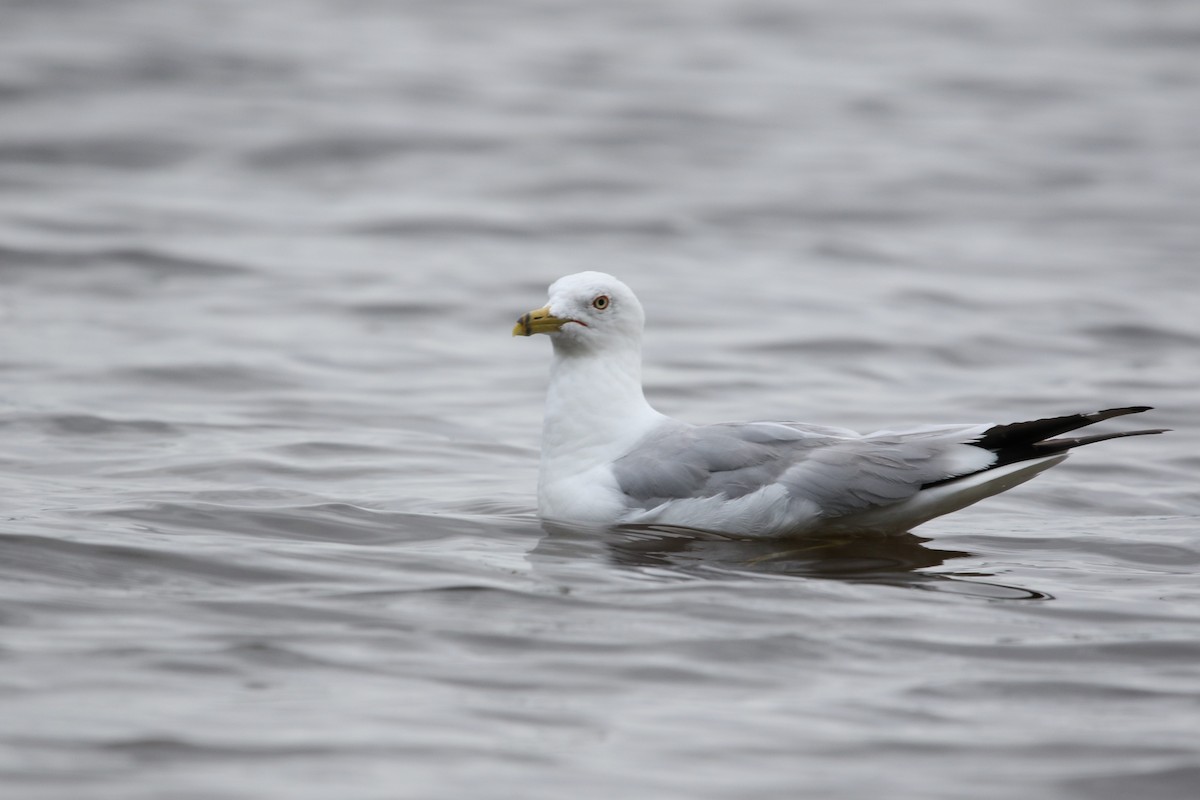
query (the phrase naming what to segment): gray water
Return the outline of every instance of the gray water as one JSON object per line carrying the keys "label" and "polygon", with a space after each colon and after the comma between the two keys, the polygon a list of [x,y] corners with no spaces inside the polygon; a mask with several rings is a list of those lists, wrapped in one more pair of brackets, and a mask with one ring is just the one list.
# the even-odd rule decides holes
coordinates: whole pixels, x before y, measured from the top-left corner
{"label": "gray water", "polygon": [[[1188,0],[809,2],[200,2],[0,2],[0,792],[6,798],[357,798],[1194,798],[1200,786],[1200,436],[1200,6]],[[663,412],[696,422],[778,417],[869,429],[930,422],[1002,422],[1132,403],[1157,407],[1138,422],[1174,433],[1094,445],[1030,484],[902,536],[755,544],[653,532],[597,534],[542,528],[533,510],[547,341],[509,337],[516,315],[542,304],[550,280],[584,268],[614,272],[636,289],[648,310],[646,393]]]}

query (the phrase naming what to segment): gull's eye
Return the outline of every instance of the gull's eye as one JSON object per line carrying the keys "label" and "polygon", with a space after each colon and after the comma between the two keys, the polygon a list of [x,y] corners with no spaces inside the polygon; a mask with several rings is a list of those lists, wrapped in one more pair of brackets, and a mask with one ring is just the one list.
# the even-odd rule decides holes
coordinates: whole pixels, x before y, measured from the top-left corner
{"label": "gull's eye", "polygon": [[595,309],[603,311],[610,306],[610,298],[605,295],[600,295],[593,300],[592,305]]}

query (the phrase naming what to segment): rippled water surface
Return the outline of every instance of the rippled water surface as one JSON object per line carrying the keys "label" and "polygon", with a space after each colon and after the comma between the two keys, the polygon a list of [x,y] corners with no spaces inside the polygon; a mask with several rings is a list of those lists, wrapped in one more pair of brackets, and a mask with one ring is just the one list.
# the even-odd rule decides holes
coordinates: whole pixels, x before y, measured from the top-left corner
{"label": "rippled water surface", "polygon": [[[1200,8],[1188,0],[967,4],[936,0],[869,2],[190,2],[0,2],[0,786],[13,798],[1117,798],[1193,798],[1200,783],[1200,440],[1195,433],[1200,359]],[[663,411],[695,422],[778,417],[870,429],[920,422],[1005,421],[1120,405],[1155,405],[1144,424],[1174,433],[1095,445],[1029,485],[901,536],[750,544],[660,530],[599,533],[542,527],[533,512],[547,341],[510,338],[514,317],[541,304],[551,279],[586,268],[624,277],[647,306],[647,395]]]}

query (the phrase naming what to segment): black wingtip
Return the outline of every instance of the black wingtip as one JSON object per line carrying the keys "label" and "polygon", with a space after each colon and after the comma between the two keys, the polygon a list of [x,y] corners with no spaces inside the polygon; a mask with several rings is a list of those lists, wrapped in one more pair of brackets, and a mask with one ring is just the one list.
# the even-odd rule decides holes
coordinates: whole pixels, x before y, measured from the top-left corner
{"label": "black wingtip", "polygon": [[1135,406],[1133,407],[1127,407],[1107,409],[1082,415],[1090,418],[1094,417],[1098,419],[1108,419],[1113,417],[1137,413],[1142,413],[1154,409],[1150,406]]}
{"label": "black wingtip", "polygon": [[1165,429],[1144,430],[1070,438],[1056,439],[1054,437],[1116,417],[1148,411],[1153,407],[1135,406],[1107,409],[1098,411],[995,426],[989,429],[972,444],[993,451],[997,457],[994,467],[1065,451],[1071,448],[1115,438],[1162,433]]}
{"label": "black wingtip", "polygon": [[[1026,453],[1038,457],[1063,452],[1078,447],[1114,439],[1165,433],[1168,429],[1148,429],[1144,430],[1127,431],[1059,439],[1049,439],[1029,445]],[[998,454],[1003,458],[1005,454],[1003,452]],[[1025,460],[1023,457],[1015,460]]]}

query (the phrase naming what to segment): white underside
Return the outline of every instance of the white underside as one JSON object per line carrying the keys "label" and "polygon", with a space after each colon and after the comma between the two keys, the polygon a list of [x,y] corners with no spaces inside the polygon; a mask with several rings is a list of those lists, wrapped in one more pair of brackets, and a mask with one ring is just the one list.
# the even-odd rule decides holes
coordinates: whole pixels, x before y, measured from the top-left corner
{"label": "white underside", "polygon": [[934,518],[959,510],[986,498],[1003,492],[1031,479],[1040,473],[1064,461],[1069,455],[1063,453],[1041,458],[1019,462],[973,474],[951,482],[923,490],[907,501],[857,514],[826,521],[811,530],[818,531],[856,530],[899,533],[907,531]]}

